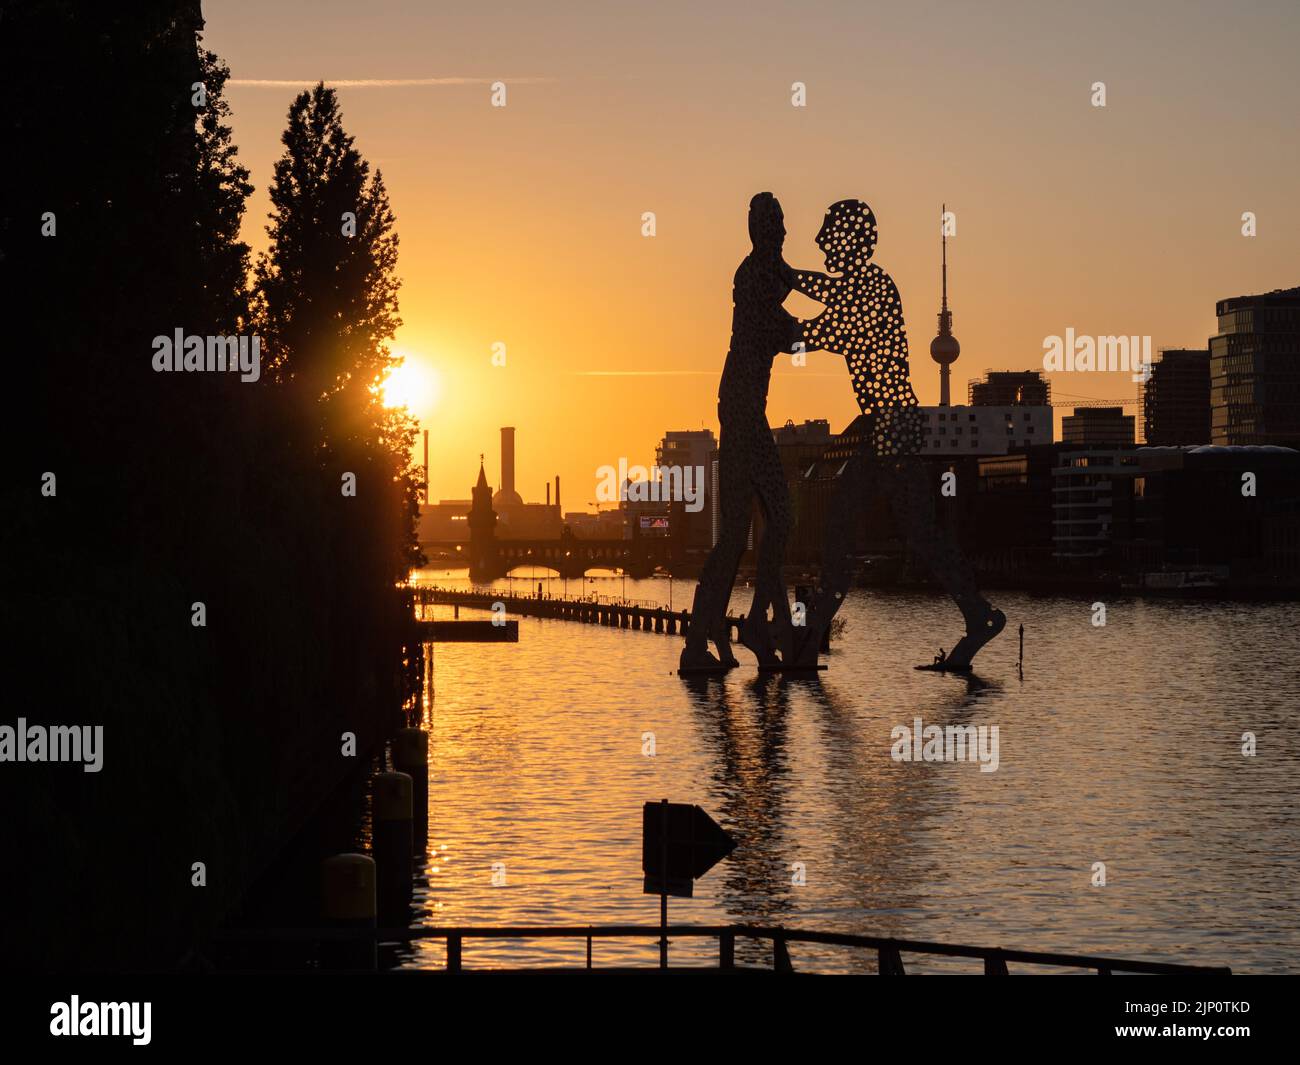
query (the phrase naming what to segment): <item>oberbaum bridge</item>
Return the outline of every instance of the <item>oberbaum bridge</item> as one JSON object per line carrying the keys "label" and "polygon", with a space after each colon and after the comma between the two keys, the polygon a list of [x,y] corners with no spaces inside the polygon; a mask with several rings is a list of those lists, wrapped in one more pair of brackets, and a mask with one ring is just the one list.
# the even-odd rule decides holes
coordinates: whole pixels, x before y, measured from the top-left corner
{"label": "oberbaum bridge", "polygon": [[[638,580],[668,569],[672,561],[672,538],[639,535],[640,530],[634,525],[631,538],[578,538],[566,524],[558,539],[498,539],[490,485],[481,466],[468,515],[469,542],[429,542],[422,545],[447,557],[463,557],[468,547],[469,576],[473,583],[489,583],[521,567],[546,567],[567,579],[580,579],[591,569],[617,569]],[[626,600],[616,602],[593,598],[555,598],[544,596],[520,596],[486,589],[465,590],[415,586],[411,589],[417,602],[491,609],[494,603],[502,602],[511,614],[546,617],[673,635],[685,632],[691,618],[689,609],[671,610],[660,605]],[[744,615],[726,617],[737,641]],[[456,639],[450,626],[442,630],[444,638]]]}

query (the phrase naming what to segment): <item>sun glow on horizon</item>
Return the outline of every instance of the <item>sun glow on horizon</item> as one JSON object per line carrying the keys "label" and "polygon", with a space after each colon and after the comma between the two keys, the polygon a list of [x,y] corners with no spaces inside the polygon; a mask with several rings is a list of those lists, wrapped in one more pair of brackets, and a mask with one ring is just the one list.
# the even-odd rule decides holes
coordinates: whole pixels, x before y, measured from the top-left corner
{"label": "sun glow on horizon", "polygon": [[405,408],[414,414],[418,410],[429,410],[436,406],[441,396],[441,377],[434,368],[404,352],[394,352],[400,360],[386,375],[380,387],[383,405],[387,408]]}

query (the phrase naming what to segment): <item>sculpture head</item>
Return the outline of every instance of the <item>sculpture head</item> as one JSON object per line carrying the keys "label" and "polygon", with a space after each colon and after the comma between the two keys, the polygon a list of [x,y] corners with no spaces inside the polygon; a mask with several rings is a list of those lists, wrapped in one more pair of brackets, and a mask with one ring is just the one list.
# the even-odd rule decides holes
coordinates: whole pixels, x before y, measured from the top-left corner
{"label": "sculpture head", "polygon": [[780,254],[786,234],[783,212],[779,202],[771,192],[760,192],[751,199],[749,207],[748,224],[749,235],[755,251],[761,253]]}
{"label": "sculpture head", "polygon": [[877,239],[877,222],[871,209],[863,200],[841,200],[828,208],[823,224],[817,236],[817,244],[823,253],[827,269],[834,273],[850,273],[865,266],[873,254]]}

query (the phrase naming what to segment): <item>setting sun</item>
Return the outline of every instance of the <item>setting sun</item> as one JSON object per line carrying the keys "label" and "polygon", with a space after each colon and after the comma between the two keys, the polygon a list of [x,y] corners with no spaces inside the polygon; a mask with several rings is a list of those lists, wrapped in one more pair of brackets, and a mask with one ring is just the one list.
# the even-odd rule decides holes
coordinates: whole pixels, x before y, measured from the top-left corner
{"label": "setting sun", "polygon": [[381,386],[383,405],[389,408],[405,407],[413,412],[418,408],[428,409],[436,405],[441,391],[441,382],[437,371],[418,361],[414,361],[411,356],[402,354],[400,362],[386,376]]}

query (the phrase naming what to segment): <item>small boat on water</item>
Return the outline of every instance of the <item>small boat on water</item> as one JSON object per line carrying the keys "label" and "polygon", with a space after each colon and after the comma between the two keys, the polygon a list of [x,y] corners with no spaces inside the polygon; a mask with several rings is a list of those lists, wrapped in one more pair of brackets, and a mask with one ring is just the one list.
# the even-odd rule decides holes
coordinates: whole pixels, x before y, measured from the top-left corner
{"label": "small boat on water", "polygon": [[1177,597],[1183,596],[1190,597],[1213,595],[1223,590],[1226,582],[1224,575],[1209,569],[1174,571],[1152,571],[1139,574],[1135,580],[1123,582],[1122,587],[1126,590],[1139,592],[1150,595]]}

